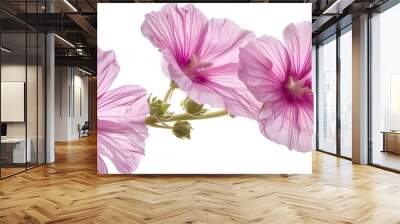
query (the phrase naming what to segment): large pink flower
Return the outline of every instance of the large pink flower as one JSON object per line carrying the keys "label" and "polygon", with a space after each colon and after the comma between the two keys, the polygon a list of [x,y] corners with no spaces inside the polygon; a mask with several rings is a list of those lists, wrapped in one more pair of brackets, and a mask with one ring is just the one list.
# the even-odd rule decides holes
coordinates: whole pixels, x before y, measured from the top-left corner
{"label": "large pink flower", "polygon": [[107,174],[108,170],[105,162],[105,158],[112,162],[119,173],[126,174],[132,173],[137,167],[144,154],[144,140],[148,135],[148,131],[144,122],[145,118],[149,111],[146,96],[146,91],[139,86],[133,85],[126,85],[110,90],[110,86],[118,74],[119,70],[119,66],[112,51],[104,52],[98,48],[97,53],[97,107],[97,148],[98,174]]}
{"label": "large pink flower", "polygon": [[239,76],[253,94],[263,105],[258,119],[261,131],[267,138],[276,142],[287,146],[291,149],[303,152],[310,151],[311,149],[313,130],[313,94],[311,91],[311,62],[311,24],[307,22],[288,25],[284,31],[284,44],[275,38],[270,36],[264,36],[250,43],[244,48],[240,50],[240,63]]}
{"label": "large pink flower", "polygon": [[238,70],[238,58],[239,48],[245,45],[251,40],[255,38],[254,34],[250,31],[242,30],[238,25],[231,21],[226,19],[213,19],[207,20],[205,16],[191,4],[186,5],[180,8],[175,4],[167,4],[158,12],[152,12],[146,15],[142,28],[143,35],[149,39],[155,47],[159,48],[164,57],[164,64],[163,69],[165,74],[170,78],[191,98],[197,102],[203,104],[208,104],[214,107],[221,108],[225,108],[230,114],[254,118],[258,112],[260,105],[238,78],[237,74]]}

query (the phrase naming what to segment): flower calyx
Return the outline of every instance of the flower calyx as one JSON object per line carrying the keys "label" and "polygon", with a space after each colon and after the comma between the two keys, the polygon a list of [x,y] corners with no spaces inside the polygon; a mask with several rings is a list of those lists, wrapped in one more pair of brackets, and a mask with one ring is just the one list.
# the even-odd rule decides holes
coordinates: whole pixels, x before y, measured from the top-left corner
{"label": "flower calyx", "polygon": [[178,121],[174,123],[172,131],[174,135],[178,138],[183,139],[190,139],[191,130],[193,129],[191,125],[188,121]]}
{"label": "flower calyx", "polygon": [[163,117],[167,115],[171,115],[168,112],[168,110],[170,106],[170,104],[163,101],[163,100],[156,98],[158,97],[152,97],[151,94],[147,100],[150,110],[150,115],[156,117]]}
{"label": "flower calyx", "polygon": [[188,97],[186,97],[181,103],[182,108],[189,114],[194,115],[199,115],[203,114],[208,111],[207,109],[203,108],[204,106],[203,104],[199,104],[193,100]]}

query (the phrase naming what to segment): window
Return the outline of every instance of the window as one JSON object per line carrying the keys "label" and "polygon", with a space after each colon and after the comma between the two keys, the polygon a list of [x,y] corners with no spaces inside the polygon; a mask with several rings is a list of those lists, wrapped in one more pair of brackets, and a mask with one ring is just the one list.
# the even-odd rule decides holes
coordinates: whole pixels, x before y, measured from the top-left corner
{"label": "window", "polygon": [[324,151],[332,153],[336,153],[336,74],[336,37],[334,36],[324,43],[320,44],[318,50],[318,116],[318,149]]}
{"label": "window", "polygon": [[371,19],[371,27],[372,31],[371,56],[371,81],[370,114],[371,128],[370,133],[372,144],[370,159],[373,164],[397,170],[400,170],[400,102],[399,98],[400,94],[400,63],[398,55],[400,51],[400,34],[396,28],[400,19],[400,5],[397,5],[379,14],[375,14]]}
{"label": "window", "polygon": [[342,31],[340,38],[340,145],[340,154],[345,157],[352,158],[352,38],[351,25]]}

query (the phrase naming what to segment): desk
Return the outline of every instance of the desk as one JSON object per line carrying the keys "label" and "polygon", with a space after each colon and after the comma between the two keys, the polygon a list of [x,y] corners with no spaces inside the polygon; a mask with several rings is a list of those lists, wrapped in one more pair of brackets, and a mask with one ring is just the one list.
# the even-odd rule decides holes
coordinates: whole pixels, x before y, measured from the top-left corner
{"label": "desk", "polygon": [[383,151],[381,152],[390,152],[400,154],[400,132],[398,131],[394,132],[390,131],[385,131],[387,132],[380,132],[383,133]]}
{"label": "desk", "polygon": [[8,138],[4,139],[1,139],[1,147],[2,152],[1,153],[2,159],[5,159],[7,163],[22,163],[31,162],[31,145],[32,143],[30,138],[27,139],[27,143],[26,152],[25,151],[25,138]]}

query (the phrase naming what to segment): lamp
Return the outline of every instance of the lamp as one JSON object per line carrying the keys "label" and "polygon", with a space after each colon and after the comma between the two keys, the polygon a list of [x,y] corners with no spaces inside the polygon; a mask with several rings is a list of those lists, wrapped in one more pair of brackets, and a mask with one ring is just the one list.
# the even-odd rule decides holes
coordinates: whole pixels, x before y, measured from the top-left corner
{"label": "lamp", "polygon": [[90,76],[94,75],[93,74],[85,70],[78,67],[78,70]]}
{"label": "lamp", "polygon": [[1,51],[3,51],[7,53],[10,53],[12,51],[4,47],[1,47],[1,49],[0,47]]}
{"label": "lamp", "polygon": [[53,35],[63,42],[68,45],[72,47],[73,48],[75,48],[75,45],[65,39],[60,36],[56,34]]}
{"label": "lamp", "polygon": [[64,0],[64,3],[70,7],[74,12],[78,12],[78,11],[68,0]]}

